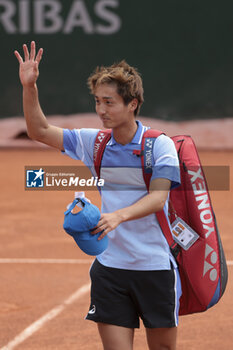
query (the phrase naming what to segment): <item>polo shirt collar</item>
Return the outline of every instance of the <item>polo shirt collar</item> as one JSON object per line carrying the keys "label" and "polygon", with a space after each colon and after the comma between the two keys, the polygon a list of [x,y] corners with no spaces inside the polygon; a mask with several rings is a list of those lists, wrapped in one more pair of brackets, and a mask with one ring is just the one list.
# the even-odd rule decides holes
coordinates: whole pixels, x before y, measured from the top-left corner
{"label": "polo shirt collar", "polygon": [[[137,127],[138,125],[137,130],[131,142],[129,143],[132,144],[140,144],[141,142],[144,131],[144,128],[141,122],[137,120],[136,119]],[[111,133],[111,138],[108,143],[108,145],[113,146],[111,145],[118,144],[116,140],[115,141],[113,134],[113,130]]]}

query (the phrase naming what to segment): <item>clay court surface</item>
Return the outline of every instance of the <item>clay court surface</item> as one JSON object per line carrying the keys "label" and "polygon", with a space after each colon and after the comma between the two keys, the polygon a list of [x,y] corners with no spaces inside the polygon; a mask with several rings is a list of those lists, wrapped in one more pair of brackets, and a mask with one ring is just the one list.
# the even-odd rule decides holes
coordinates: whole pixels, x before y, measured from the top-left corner
{"label": "clay court surface", "polygon": [[[98,334],[94,323],[84,320],[85,315],[89,307],[89,277],[88,273],[92,259],[80,251],[72,239],[62,229],[63,215],[66,205],[72,201],[74,195],[72,191],[25,191],[24,187],[25,175],[24,166],[29,165],[77,165],[76,161],[62,155],[56,150],[31,148],[0,148],[1,170],[0,175],[1,191],[0,214],[1,218],[0,233],[0,274],[1,278],[0,299],[0,350],[20,349],[29,350],[65,350],[98,350],[102,349]],[[181,317],[178,338],[178,350],[204,350],[208,349],[219,350],[231,350],[233,346],[233,279],[232,275],[233,265],[233,239],[232,232],[233,194],[233,150],[216,150],[212,151],[200,151],[200,155],[203,165],[230,165],[230,191],[210,191],[228,263],[229,279],[226,291],[222,299],[217,305],[205,313]],[[147,348],[143,326],[135,333],[135,350],[143,350]],[[100,206],[99,194],[95,191],[89,191],[87,195],[95,205]]]}

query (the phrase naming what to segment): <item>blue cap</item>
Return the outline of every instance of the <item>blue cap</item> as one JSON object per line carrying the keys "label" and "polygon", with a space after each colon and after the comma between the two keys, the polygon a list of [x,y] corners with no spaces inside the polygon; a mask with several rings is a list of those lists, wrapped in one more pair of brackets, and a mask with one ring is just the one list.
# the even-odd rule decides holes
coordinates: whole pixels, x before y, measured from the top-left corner
{"label": "blue cap", "polygon": [[[108,244],[108,237],[106,236],[102,239],[98,241],[98,237],[102,234],[100,233],[93,235],[90,231],[96,227],[100,219],[101,215],[98,207],[90,203],[84,198],[76,198],[65,213],[64,221],[63,226],[64,230],[73,237],[75,241],[81,250],[87,254],[95,256],[100,254],[107,248]],[[76,213],[72,213],[72,209],[80,202],[83,208],[80,212]]]}

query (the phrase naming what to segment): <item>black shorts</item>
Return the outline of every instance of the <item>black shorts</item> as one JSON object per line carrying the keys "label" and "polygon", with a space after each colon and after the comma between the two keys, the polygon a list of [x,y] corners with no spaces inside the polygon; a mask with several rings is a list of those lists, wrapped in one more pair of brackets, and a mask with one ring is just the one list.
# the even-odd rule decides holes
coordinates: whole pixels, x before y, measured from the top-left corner
{"label": "black shorts", "polygon": [[139,328],[139,318],[141,318],[146,328],[168,328],[178,326],[179,299],[181,295],[181,287],[179,275],[177,269],[153,271],[144,271],[117,269],[104,266],[96,259],[91,267],[90,274],[92,283],[91,288],[91,302],[89,311],[86,317],[89,320],[131,328]]}

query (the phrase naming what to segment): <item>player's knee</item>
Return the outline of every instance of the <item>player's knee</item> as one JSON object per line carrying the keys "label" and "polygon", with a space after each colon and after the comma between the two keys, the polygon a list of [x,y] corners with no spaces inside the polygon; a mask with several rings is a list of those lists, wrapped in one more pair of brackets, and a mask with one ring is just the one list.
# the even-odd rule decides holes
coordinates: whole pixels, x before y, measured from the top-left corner
{"label": "player's knee", "polygon": [[175,350],[175,348],[173,346],[169,345],[160,345],[160,346],[159,350]]}
{"label": "player's knee", "polygon": [[154,344],[149,346],[149,350],[175,350],[176,348],[177,347],[173,344],[174,345],[160,344]]}

